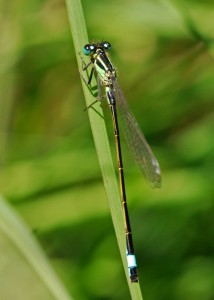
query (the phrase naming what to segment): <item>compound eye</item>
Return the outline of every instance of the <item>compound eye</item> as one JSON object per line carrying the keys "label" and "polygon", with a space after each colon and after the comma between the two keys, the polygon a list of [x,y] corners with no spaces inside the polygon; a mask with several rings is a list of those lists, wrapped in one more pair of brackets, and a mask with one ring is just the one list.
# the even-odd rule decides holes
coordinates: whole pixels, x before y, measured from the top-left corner
{"label": "compound eye", "polygon": [[90,44],[86,44],[83,48],[83,53],[86,55],[90,55],[91,51],[91,47],[90,49],[91,45]]}
{"label": "compound eye", "polygon": [[102,42],[102,44],[103,48],[107,51],[111,50],[111,44],[109,42],[105,41],[106,42]]}
{"label": "compound eye", "polygon": [[89,55],[93,53],[94,51],[95,53],[96,48],[94,44],[87,44],[83,47],[83,51],[85,55]]}

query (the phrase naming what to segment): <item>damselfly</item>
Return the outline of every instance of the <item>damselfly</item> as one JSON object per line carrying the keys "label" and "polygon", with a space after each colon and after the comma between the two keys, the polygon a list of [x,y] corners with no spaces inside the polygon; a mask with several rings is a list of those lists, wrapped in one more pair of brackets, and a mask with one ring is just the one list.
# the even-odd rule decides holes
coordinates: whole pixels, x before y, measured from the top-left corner
{"label": "damselfly", "polygon": [[103,86],[105,90],[107,100],[111,110],[117,154],[119,177],[120,181],[121,199],[125,223],[126,251],[128,270],[131,282],[138,282],[138,276],[137,267],[133,243],[131,227],[129,217],[126,197],[125,184],[123,166],[117,114],[117,108],[124,127],[124,131],[126,139],[135,160],[140,169],[146,177],[150,184],[154,187],[160,187],[161,183],[161,178],[159,164],[145,138],[133,114],[129,111],[128,106],[121,89],[117,81],[117,77],[115,69],[109,58],[107,53],[111,48],[111,44],[105,41],[105,42],[94,43],[86,44],[83,49],[84,54],[90,57],[90,62],[86,64],[83,61],[83,72],[91,65],[92,67],[88,81],[84,80],[89,86],[90,84],[94,73],[96,75],[98,87],[98,100],[94,101],[88,108],[92,106],[96,102],[101,99],[101,86]]}

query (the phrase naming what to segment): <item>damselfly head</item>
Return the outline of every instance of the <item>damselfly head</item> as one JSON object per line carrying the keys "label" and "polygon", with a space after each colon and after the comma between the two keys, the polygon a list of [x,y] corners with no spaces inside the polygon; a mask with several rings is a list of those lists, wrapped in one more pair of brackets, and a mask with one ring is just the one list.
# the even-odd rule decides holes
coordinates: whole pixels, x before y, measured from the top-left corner
{"label": "damselfly head", "polygon": [[111,44],[109,42],[105,41],[103,42],[102,42],[94,44],[86,44],[83,48],[83,53],[88,56],[91,55],[93,55],[96,51],[97,49],[101,49],[105,51],[107,51],[111,50]]}

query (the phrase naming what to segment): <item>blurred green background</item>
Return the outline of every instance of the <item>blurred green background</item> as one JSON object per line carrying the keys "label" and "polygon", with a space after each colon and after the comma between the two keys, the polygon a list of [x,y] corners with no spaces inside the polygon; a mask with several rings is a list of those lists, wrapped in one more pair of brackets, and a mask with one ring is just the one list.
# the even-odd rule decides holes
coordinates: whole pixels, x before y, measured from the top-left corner
{"label": "blurred green background", "polygon": [[[124,161],[128,200],[141,283],[144,299],[149,300],[214,300],[214,236],[213,213],[214,183],[213,179],[214,157],[213,121],[214,113],[214,50],[212,42],[214,23],[214,1],[147,0],[87,1],[82,2],[90,39],[107,40],[112,44],[111,58],[118,70],[119,81],[129,104],[161,165],[164,186],[159,190],[152,190],[142,177],[131,157],[125,143],[123,143]],[[26,221],[35,233],[61,280],[75,299],[130,299],[129,293],[115,237],[87,114],[84,110],[85,106],[67,15],[65,2],[61,0],[29,1],[0,1],[0,22],[1,26],[0,45],[0,137],[0,191]],[[115,167],[116,159],[110,114],[107,105],[103,103]]]}

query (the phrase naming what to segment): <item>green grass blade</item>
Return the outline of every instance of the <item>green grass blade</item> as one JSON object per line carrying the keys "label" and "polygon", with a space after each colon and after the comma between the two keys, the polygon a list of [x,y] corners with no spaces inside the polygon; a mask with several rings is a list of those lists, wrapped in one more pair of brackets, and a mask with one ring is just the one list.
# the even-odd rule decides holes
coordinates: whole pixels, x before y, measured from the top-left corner
{"label": "green grass blade", "polygon": [[34,300],[38,299],[43,300],[72,300],[52,269],[45,257],[42,250],[27,227],[10,206],[9,204],[0,198],[0,294],[1,299],[8,299],[25,300],[29,299]]}
{"label": "green grass blade", "polygon": [[[93,109],[88,109],[88,113],[96,149],[101,170],[106,191],[110,207],[113,222],[119,247],[124,266],[126,272],[127,280],[132,298],[133,299],[142,299],[142,296],[139,284],[131,284],[127,271],[127,265],[125,253],[126,249],[125,244],[125,236],[121,202],[119,193],[117,180],[112,160],[109,143],[102,110],[99,103],[96,103],[93,107]],[[66,0],[68,13],[75,50],[76,52],[79,69],[81,69],[81,61],[78,53],[81,51],[84,44],[88,43],[87,33],[82,9],[81,2],[77,0]],[[84,82],[82,82],[87,107],[95,100],[88,89]],[[92,86],[96,85],[96,81],[92,82]]]}

